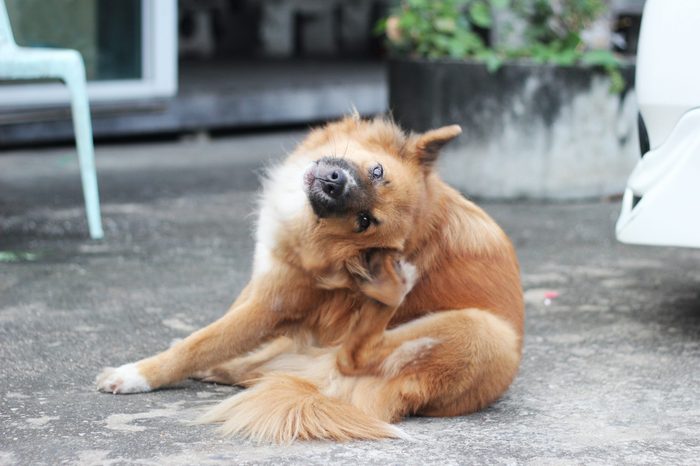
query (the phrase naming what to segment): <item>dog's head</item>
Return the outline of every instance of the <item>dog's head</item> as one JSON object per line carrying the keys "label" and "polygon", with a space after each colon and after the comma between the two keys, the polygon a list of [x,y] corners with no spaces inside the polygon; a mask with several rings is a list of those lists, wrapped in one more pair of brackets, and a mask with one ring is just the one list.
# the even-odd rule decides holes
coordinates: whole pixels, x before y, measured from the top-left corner
{"label": "dog's head", "polygon": [[314,223],[308,240],[326,248],[332,245],[332,251],[324,251],[335,259],[349,258],[368,248],[382,248],[402,251],[409,236],[418,229],[435,227],[424,224],[429,209],[440,209],[438,205],[426,205],[429,178],[433,176],[434,163],[441,147],[461,133],[460,126],[449,126],[419,134],[405,134],[395,123],[383,119],[365,120],[351,117],[316,130],[302,143],[298,152],[312,160],[303,173],[303,186],[311,209],[310,221]]}

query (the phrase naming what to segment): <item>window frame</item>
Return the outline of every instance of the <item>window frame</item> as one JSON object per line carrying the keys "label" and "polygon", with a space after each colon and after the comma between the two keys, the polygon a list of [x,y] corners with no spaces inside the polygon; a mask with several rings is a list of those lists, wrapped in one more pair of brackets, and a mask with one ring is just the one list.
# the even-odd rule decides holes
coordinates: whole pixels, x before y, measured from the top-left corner
{"label": "window frame", "polygon": [[[127,79],[88,81],[87,88],[89,98],[92,103],[103,102],[126,101],[171,97],[177,93],[177,0],[141,0],[142,16],[141,32],[142,36],[141,47],[142,77],[138,79]],[[12,84],[0,86],[0,108],[20,108],[52,105],[70,103],[70,96],[66,86],[59,83],[38,83],[34,84]]]}

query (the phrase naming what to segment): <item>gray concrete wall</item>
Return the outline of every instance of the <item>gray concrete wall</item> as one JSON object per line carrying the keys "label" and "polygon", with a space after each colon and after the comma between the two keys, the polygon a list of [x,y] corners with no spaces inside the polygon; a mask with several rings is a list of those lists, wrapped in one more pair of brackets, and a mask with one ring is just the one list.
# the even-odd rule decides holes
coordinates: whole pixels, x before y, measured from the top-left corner
{"label": "gray concrete wall", "polygon": [[[440,162],[440,169],[445,179],[463,192],[476,197],[496,199],[528,198],[562,200],[604,197],[622,192],[627,178],[639,156],[636,120],[637,108],[632,88],[621,94],[611,94],[607,76],[586,69],[528,65],[508,65],[492,75],[479,65],[460,62],[392,62],[390,70],[390,105],[397,120],[410,129],[418,131],[454,123],[461,124],[465,133],[447,147]],[[627,70],[628,87],[632,85],[633,70]]]}
{"label": "gray concrete wall", "polygon": [[636,122],[637,107],[634,92],[628,92],[621,100],[610,94],[607,80],[601,77],[595,78],[589,90],[577,94],[562,106],[557,117],[549,124],[539,119],[532,119],[524,110],[528,100],[533,98],[533,89],[541,85],[534,76],[525,85],[526,92],[512,100],[513,112],[502,115],[502,125],[498,133],[487,139],[462,140],[447,149],[440,163],[441,172],[446,180],[464,192],[480,197],[491,198],[530,198],[562,200],[603,197],[622,193],[628,176],[640,158]]}

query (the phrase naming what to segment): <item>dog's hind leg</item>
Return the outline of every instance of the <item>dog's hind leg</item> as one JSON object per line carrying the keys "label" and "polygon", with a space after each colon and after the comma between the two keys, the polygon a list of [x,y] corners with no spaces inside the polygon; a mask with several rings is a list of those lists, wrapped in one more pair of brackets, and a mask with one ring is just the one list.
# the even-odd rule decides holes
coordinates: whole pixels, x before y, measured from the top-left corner
{"label": "dog's hind leg", "polygon": [[[411,290],[415,273],[410,266],[397,259],[396,253],[389,251],[377,251],[367,257],[365,264],[370,276],[356,278],[359,288],[368,298],[360,307],[356,324],[337,354],[337,368],[345,376],[375,376],[390,381],[364,390],[369,398],[378,397],[379,401],[352,402],[357,406],[376,406],[379,411],[372,413],[384,420],[393,420],[407,413],[418,412],[431,415],[452,415],[477,410],[494,400],[503,393],[516,373],[520,358],[520,336],[509,322],[489,311],[476,309],[446,311],[430,314],[387,331],[386,327],[406,293]],[[352,397],[363,392],[358,386]],[[376,386],[383,386],[386,393],[376,390]]]}
{"label": "dog's hind leg", "polygon": [[394,250],[375,250],[365,257],[363,266],[368,272],[367,276],[356,277],[358,287],[366,297],[358,309],[354,326],[342,343],[338,355],[338,367],[344,375],[367,375],[377,372],[379,364],[387,354],[381,354],[381,349],[387,349],[383,340],[385,330],[405,296],[412,288],[417,277],[415,266],[402,260]]}
{"label": "dog's hind leg", "polygon": [[379,388],[368,387],[363,391],[354,390],[352,403],[358,406],[367,406],[372,415],[389,422],[394,421],[405,415],[414,414],[433,416],[451,416],[469,413],[485,407],[503,394],[516,374],[521,355],[520,337],[509,323],[490,312],[477,309],[464,309],[430,314],[385,332],[381,346],[374,349],[380,354],[386,355],[380,364],[379,376],[388,381]]}
{"label": "dog's hind leg", "polygon": [[380,350],[386,354],[376,375],[346,376],[337,367],[338,348],[326,348],[318,355],[284,353],[259,366],[260,379],[254,386],[215,406],[201,418],[202,422],[221,423],[224,432],[230,434],[238,433],[257,440],[287,442],[297,439],[371,439],[404,436],[401,431],[388,425],[407,415],[451,416],[473,412],[496,400],[506,389],[515,375],[520,357],[520,343],[518,335],[507,322],[489,312],[476,309],[465,309],[431,314],[385,332]]}

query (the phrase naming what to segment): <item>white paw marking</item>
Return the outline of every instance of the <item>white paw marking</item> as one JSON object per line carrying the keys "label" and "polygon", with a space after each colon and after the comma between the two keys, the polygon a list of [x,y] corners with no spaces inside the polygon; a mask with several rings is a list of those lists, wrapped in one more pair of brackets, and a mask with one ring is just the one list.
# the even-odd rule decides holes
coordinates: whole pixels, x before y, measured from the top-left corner
{"label": "white paw marking", "polygon": [[135,363],[129,363],[116,368],[107,367],[97,376],[96,381],[98,391],[116,394],[121,394],[147,392],[152,389],[146,380],[139,372]]}

